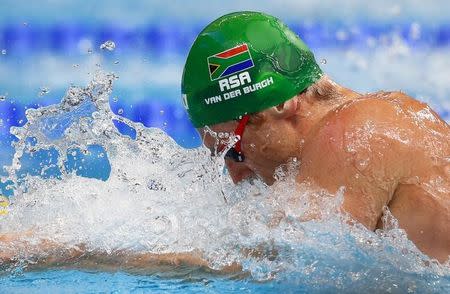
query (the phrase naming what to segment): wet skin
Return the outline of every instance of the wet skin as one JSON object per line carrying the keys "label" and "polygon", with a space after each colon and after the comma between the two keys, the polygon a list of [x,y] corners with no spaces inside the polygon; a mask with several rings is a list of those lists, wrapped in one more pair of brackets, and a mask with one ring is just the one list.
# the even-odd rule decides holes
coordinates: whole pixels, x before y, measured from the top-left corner
{"label": "wet skin", "polygon": [[[450,127],[427,106],[400,92],[387,93],[383,92],[363,96],[342,87],[342,98],[318,102],[312,97],[300,96],[294,112],[292,105],[281,111],[266,111],[251,119],[242,139],[242,150],[246,158],[245,162],[239,163],[225,159],[232,180],[236,183],[245,179],[257,176],[270,185],[274,183],[273,175],[275,168],[295,157],[300,161],[298,183],[309,182],[334,194],[340,187],[345,186],[343,210],[371,230],[382,228],[383,207],[387,206],[409,237],[422,252],[444,263],[450,254]],[[236,121],[214,125],[210,128],[216,132],[232,132],[236,126]],[[214,152],[214,138],[202,130],[204,144]]]}
{"label": "wet skin", "polygon": [[[382,228],[381,218],[383,207],[387,206],[412,241],[425,253],[444,263],[450,253],[450,127],[425,105],[401,93],[380,93],[363,96],[344,88],[339,88],[341,97],[327,100],[318,100],[313,96],[303,93],[295,99],[251,117],[242,139],[242,150],[246,158],[244,162],[238,163],[227,159],[226,163],[232,180],[237,182],[257,176],[270,185],[274,183],[274,170],[296,157],[300,162],[298,183],[311,183],[334,194],[340,187],[345,186],[343,210],[371,230]],[[74,245],[57,243],[51,240],[37,239],[35,232],[31,231],[0,236],[0,265],[7,265],[25,257],[38,261],[32,267],[57,266],[86,267],[134,270],[140,268],[150,270],[166,265],[173,266],[186,265],[207,268],[208,264],[199,251],[163,254],[139,253],[121,250],[112,253],[88,251],[83,244]],[[233,132],[238,122],[233,121],[211,126],[214,132]],[[216,139],[202,129],[204,143],[213,153]],[[222,272],[234,272],[242,270],[238,263],[224,268]],[[258,256],[259,250],[250,249],[246,254]],[[34,240],[31,244],[29,238]]]}
{"label": "wet skin", "polygon": [[58,243],[49,239],[36,239],[35,233],[31,231],[27,231],[18,234],[14,233],[10,234],[0,235],[0,243],[1,247],[0,256],[0,268],[6,268],[10,265],[14,265],[19,260],[23,258],[34,262],[28,263],[26,269],[31,270],[52,267],[79,268],[109,271],[115,271],[120,270],[133,273],[146,274],[152,274],[156,272],[165,272],[180,269],[185,265],[218,274],[224,274],[242,272],[241,266],[237,263],[233,263],[226,266],[219,271],[215,270],[209,268],[208,262],[204,260],[201,252],[194,250],[189,252],[171,253],[164,253],[160,254],[143,252],[140,253],[124,249],[109,252],[88,250],[84,244],[72,245]]}

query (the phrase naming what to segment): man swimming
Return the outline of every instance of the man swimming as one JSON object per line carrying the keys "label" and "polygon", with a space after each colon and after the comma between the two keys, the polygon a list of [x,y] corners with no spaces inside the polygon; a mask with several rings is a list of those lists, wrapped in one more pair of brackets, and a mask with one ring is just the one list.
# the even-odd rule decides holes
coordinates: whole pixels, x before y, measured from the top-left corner
{"label": "man swimming", "polygon": [[[274,170],[295,158],[300,162],[297,179],[298,183],[308,182],[335,194],[341,186],[345,187],[343,210],[371,230],[382,228],[381,217],[386,206],[419,249],[428,255],[444,262],[450,254],[450,127],[427,106],[400,92],[382,92],[362,95],[339,85],[322,73],[311,52],[297,36],[276,18],[257,12],[239,12],[223,16],[206,27],[194,42],[186,62],[182,83],[183,100],[191,121],[201,134],[205,145],[215,154],[223,153],[230,176],[235,183],[256,176],[269,185],[275,183]],[[222,138],[231,133],[237,135],[238,141],[232,146]]]}
{"label": "man swimming", "polygon": [[[223,155],[231,178],[235,183],[256,177],[270,185],[275,182],[274,171],[294,159],[300,162],[297,178],[298,183],[309,183],[335,194],[341,187],[345,187],[343,210],[370,230],[381,228],[383,211],[387,206],[408,236],[423,252],[444,263],[450,253],[450,127],[427,106],[399,92],[385,92],[362,95],[335,83],[322,72],[309,49],[295,34],[276,18],[257,12],[239,12],[226,15],[209,24],[197,37],[187,58],[182,81],[182,99],[191,120],[201,134],[205,145],[215,155]],[[14,244],[0,253],[0,260],[7,261],[18,252],[44,257],[39,260],[47,264],[71,263],[75,259],[80,266],[83,258],[92,265],[91,257],[95,256],[96,264],[138,266],[157,263],[186,264],[208,266],[200,252],[188,253],[131,255],[127,252],[117,252],[111,255],[85,251],[82,245],[68,248],[50,241],[26,242],[27,233],[0,236],[0,244]],[[239,265],[231,265],[226,270],[239,269]]]}

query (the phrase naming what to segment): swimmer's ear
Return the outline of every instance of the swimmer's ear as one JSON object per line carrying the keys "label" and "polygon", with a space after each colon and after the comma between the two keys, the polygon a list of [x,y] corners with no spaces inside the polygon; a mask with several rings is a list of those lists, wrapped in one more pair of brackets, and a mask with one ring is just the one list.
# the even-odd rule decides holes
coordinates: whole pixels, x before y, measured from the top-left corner
{"label": "swimmer's ear", "polygon": [[269,108],[267,111],[269,114],[278,119],[290,118],[296,114],[299,106],[297,96],[296,96],[291,99],[284,102],[276,106]]}

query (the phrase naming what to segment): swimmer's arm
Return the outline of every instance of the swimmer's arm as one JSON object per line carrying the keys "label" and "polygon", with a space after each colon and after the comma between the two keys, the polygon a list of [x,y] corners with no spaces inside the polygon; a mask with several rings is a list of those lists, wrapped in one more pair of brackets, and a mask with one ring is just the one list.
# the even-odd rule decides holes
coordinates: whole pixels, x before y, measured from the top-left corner
{"label": "swimmer's arm", "polygon": [[240,264],[234,263],[226,266],[219,270],[212,270],[207,262],[203,257],[200,251],[194,250],[189,252],[169,253],[163,253],[159,254],[155,253],[137,252],[130,250],[123,249],[110,252],[95,250],[88,250],[84,244],[80,244],[75,246],[62,243],[49,239],[40,239],[33,237],[31,230],[23,233],[9,234],[0,235],[0,266],[4,266],[13,265],[21,261],[27,261],[27,268],[69,267],[72,268],[91,268],[107,270],[138,270],[149,271],[161,269],[167,267],[175,268],[181,266],[198,267],[220,273],[226,273],[239,272],[242,270]]}

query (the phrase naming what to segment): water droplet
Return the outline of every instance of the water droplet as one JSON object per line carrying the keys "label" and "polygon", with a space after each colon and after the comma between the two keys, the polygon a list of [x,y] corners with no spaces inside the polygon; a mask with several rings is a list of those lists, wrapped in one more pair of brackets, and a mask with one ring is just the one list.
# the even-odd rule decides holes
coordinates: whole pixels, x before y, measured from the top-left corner
{"label": "water droplet", "polygon": [[327,60],[324,58],[322,59],[321,60],[321,64],[325,64],[323,65],[327,64]]}
{"label": "water droplet", "polygon": [[4,126],[3,125],[3,121],[4,120],[0,119],[0,127]]}
{"label": "water droplet", "polygon": [[38,95],[42,97],[43,96],[49,93],[50,91],[51,90],[47,87],[42,87],[41,86],[40,91]]}
{"label": "water droplet", "polygon": [[7,51],[6,49],[2,49],[1,52],[2,55],[6,55]]}
{"label": "water droplet", "polygon": [[100,153],[98,156],[101,158],[105,157],[104,156],[104,153]]}
{"label": "water droplet", "polygon": [[116,60],[114,63],[115,64],[119,64],[119,61]]}
{"label": "water droplet", "polygon": [[160,191],[165,191],[166,189],[159,181],[155,180],[151,179],[153,180],[149,180],[149,182],[147,184],[147,188],[151,190]]}
{"label": "water droplet", "polygon": [[121,107],[118,111],[119,116],[120,115],[123,114],[124,111]]}
{"label": "water droplet", "polygon": [[172,227],[172,223],[168,217],[163,215],[161,216],[156,216],[152,225],[152,230],[153,234],[158,235],[164,234],[166,232],[170,231]]}
{"label": "water droplet", "polygon": [[23,122],[22,118],[21,120],[18,121],[19,124],[22,124]]}
{"label": "water droplet", "polygon": [[28,23],[27,22],[23,22],[23,26],[28,26]]}
{"label": "water droplet", "polygon": [[91,48],[87,50],[88,55],[89,54],[93,53],[93,50]]}
{"label": "water droplet", "polygon": [[71,155],[75,157],[77,154],[77,152],[76,151],[73,151],[72,150]]}
{"label": "water droplet", "polygon": [[165,122],[164,121],[163,126],[167,126],[167,122]]}
{"label": "water droplet", "polygon": [[357,165],[356,168],[360,171],[362,171],[366,169],[369,164],[370,161],[367,157],[366,159],[362,159],[357,161]]}
{"label": "water droplet", "polygon": [[421,27],[419,23],[418,23],[415,22],[411,24],[409,35],[411,39],[416,40],[420,39],[421,35]]}
{"label": "water droplet", "polygon": [[0,102],[5,101],[7,97],[6,93],[5,95],[0,95]]}
{"label": "water droplet", "polygon": [[101,44],[100,49],[105,50],[112,51],[114,50],[116,45],[115,44],[113,41],[108,40],[108,41],[104,42],[106,43]]}
{"label": "water droplet", "polygon": [[79,66],[79,64],[74,64],[72,65],[74,68],[78,68]]}
{"label": "water droplet", "polygon": [[118,97],[113,97],[113,102],[118,102]]}
{"label": "water droplet", "polygon": [[160,114],[163,115],[164,114],[164,110],[160,110]]}

